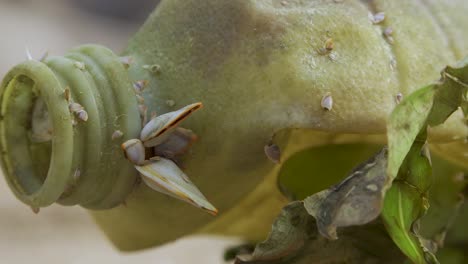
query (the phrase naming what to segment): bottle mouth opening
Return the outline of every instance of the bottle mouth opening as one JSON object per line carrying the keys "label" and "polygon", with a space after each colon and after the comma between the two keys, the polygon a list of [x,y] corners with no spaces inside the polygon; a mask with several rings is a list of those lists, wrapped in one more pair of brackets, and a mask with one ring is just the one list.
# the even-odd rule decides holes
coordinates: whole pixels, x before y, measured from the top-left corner
{"label": "bottle mouth opening", "polygon": [[[34,208],[45,207],[57,202],[63,205],[74,205],[79,204],[90,209],[105,209],[114,207],[121,203],[132,190],[137,174],[136,170],[125,159],[120,147],[123,141],[138,137],[141,129],[141,123],[137,100],[127,71],[119,57],[107,48],[96,45],[84,45],[72,50],[63,56],[50,57],[42,61],[30,60],[17,65],[6,74],[0,87],[0,138],[1,164],[8,184],[18,199]],[[113,135],[117,130],[122,136],[114,140]]]}
{"label": "bottle mouth opening", "polygon": [[[44,207],[56,202],[65,189],[68,181],[72,163],[73,130],[67,102],[64,98],[64,90],[52,71],[44,63],[37,61],[28,61],[14,67],[3,80],[0,102],[1,109],[0,133],[1,137],[0,146],[2,153],[2,163],[7,181],[11,188],[18,198],[33,207]],[[38,122],[40,131],[42,124],[46,127],[50,125],[54,129],[42,135],[32,131],[33,126],[37,126]],[[37,112],[43,112],[42,118],[37,116]],[[40,139],[45,136],[47,140]]]}

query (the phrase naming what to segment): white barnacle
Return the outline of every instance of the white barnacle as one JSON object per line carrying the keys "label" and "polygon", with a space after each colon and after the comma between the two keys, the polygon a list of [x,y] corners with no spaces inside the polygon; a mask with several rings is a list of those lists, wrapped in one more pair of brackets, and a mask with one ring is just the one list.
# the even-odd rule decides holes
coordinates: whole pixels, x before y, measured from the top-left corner
{"label": "white barnacle", "polygon": [[123,149],[125,157],[131,162],[136,165],[143,165],[145,162],[145,149],[141,140],[137,139],[130,139],[121,144],[121,148]]}
{"label": "white barnacle", "polygon": [[326,110],[329,111],[331,110],[333,105],[333,101],[332,97],[330,93],[328,93],[322,98],[321,103],[321,107]]}
{"label": "white barnacle", "polygon": [[318,54],[321,55],[327,55],[331,53],[331,52],[334,48],[334,42],[332,38],[327,38],[324,43],[322,47],[318,49]]}
{"label": "white barnacle", "polygon": [[130,65],[134,63],[133,57],[129,56],[119,57],[120,62],[124,65],[124,67],[128,69],[130,66]]}
{"label": "white barnacle", "polygon": [[83,62],[75,61],[73,64],[74,66],[80,70],[85,70],[85,64]]}
{"label": "white barnacle", "polygon": [[391,27],[387,27],[386,29],[385,27],[383,34],[386,39],[387,40],[389,44],[393,44],[394,43],[393,34],[393,28]]}
{"label": "white barnacle", "polygon": [[122,137],[124,134],[123,132],[119,130],[115,130],[113,133],[111,138],[113,139],[111,140],[115,140]]}
{"label": "white barnacle", "polygon": [[71,102],[70,104],[69,102],[69,108],[70,112],[74,114],[79,120],[84,121],[86,122],[88,119],[88,114],[84,109],[84,107],[80,104],[75,102]]}
{"label": "white barnacle", "polygon": [[271,143],[270,143],[264,146],[264,152],[269,160],[270,160],[275,163],[280,163],[281,153],[279,146],[275,144]]}
{"label": "white barnacle", "polygon": [[154,74],[159,74],[161,70],[161,66],[157,64],[152,64],[154,65],[143,65],[142,68],[149,71]]}
{"label": "white barnacle", "polygon": [[174,162],[168,159],[162,158],[154,159],[143,165],[134,167],[139,171],[144,183],[154,190],[181,200],[193,205],[204,210],[213,215],[216,215],[218,211],[205,197],[200,191]]}
{"label": "white barnacle", "polygon": [[146,80],[141,80],[137,81],[133,83],[133,87],[136,93],[138,94],[142,93],[144,89],[145,89],[148,84],[148,81]]}
{"label": "white barnacle", "polygon": [[334,42],[332,38],[328,38],[325,42],[325,46],[324,46],[327,51],[330,52],[334,49]]}
{"label": "white barnacle", "polygon": [[84,109],[82,105],[78,103],[74,102],[73,102],[69,104],[69,108],[70,112],[75,113]]}
{"label": "white barnacle", "polygon": [[384,21],[385,19],[385,13],[383,12],[379,12],[373,15],[371,13],[370,19],[371,17],[371,22],[374,24],[378,24]]}
{"label": "white barnacle", "polygon": [[401,102],[403,99],[403,94],[400,92],[398,92],[395,97],[395,100],[397,104],[401,103]]}
{"label": "white barnacle", "polygon": [[199,109],[203,107],[202,103],[195,103],[184,107],[178,110],[161,115],[157,116],[149,121],[143,128],[141,132],[140,137],[146,147],[152,147],[157,145],[165,141],[168,137],[181,122],[187,118],[190,114]]}
{"label": "white barnacle", "polygon": [[[144,183],[152,189],[184,201],[202,209],[214,215],[217,215],[217,210],[203,195],[198,189],[175,163],[168,158],[172,158],[176,155],[185,153],[190,146],[196,139],[196,135],[190,130],[177,127],[178,124],[194,111],[202,107],[202,103],[195,103],[173,112],[170,112],[154,118],[143,128],[139,139],[131,139],[124,142],[121,146],[124,152],[125,157],[132,163],[139,172]],[[146,159],[145,147],[149,147],[153,148],[153,157]]]}
{"label": "white barnacle", "polygon": [[87,110],[86,112],[83,108],[82,110],[80,110],[75,113],[79,120],[80,119],[82,121],[86,122],[88,119],[88,115]]}

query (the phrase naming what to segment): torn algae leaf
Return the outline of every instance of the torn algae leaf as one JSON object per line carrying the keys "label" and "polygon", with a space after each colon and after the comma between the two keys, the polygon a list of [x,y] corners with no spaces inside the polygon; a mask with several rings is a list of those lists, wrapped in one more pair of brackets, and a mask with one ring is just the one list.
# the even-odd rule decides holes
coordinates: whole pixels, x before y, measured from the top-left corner
{"label": "torn algae leaf", "polygon": [[284,207],[280,214],[275,221],[272,227],[272,231],[266,241],[263,242],[257,245],[251,259],[247,260],[237,259],[236,263],[243,264],[252,263],[267,263],[271,261],[282,261],[292,257],[301,249],[310,238],[316,236],[315,221],[307,212],[304,207],[302,202],[297,201],[291,203]]}
{"label": "torn algae leaf", "polygon": [[285,207],[273,225],[272,231],[266,241],[258,244],[252,256],[238,256],[235,263],[238,264],[272,264],[276,263],[303,264],[310,263],[333,264],[339,263],[360,264],[364,263],[395,264],[400,264],[404,262],[405,257],[394,244],[385,231],[383,224],[379,221],[373,221],[366,225],[353,227],[344,229],[340,234],[340,239],[332,241],[320,236],[316,230],[314,218],[307,213],[304,207],[301,203],[296,201],[291,203]]}
{"label": "torn algae leaf", "polygon": [[428,208],[427,192],[431,178],[431,166],[428,159],[421,151],[425,142],[423,141],[416,141],[411,149],[405,161],[400,168],[400,172],[397,177],[393,182],[392,187],[387,191],[382,212],[382,218],[389,234],[394,241],[413,263],[438,263],[433,252],[424,246],[426,240],[420,237],[416,229],[412,228],[418,225],[418,221],[425,213]]}
{"label": "torn algae leaf", "polygon": [[[392,253],[396,257],[388,256],[384,257],[385,251],[389,248],[388,243],[381,242],[387,246],[378,246],[377,240],[390,240],[384,232],[373,233],[365,227],[356,227],[345,229],[342,234],[343,238],[335,242],[328,240],[337,238],[336,227],[355,226],[364,225],[376,219],[381,212],[384,200],[384,193],[388,188],[388,180],[386,172],[387,164],[387,148],[384,148],[371,158],[358,166],[340,183],[305,199],[303,204],[299,202],[294,202],[284,208],[281,214],[273,225],[271,234],[267,240],[257,246],[250,260],[238,258],[237,263],[282,263],[287,260],[293,263],[302,263],[299,261],[315,260],[317,248],[325,246],[346,252],[338,255],[330,255],[326,261],[322,259],[322,263],[333,263],[346,260],[350,263],[362,263],[361,261],[373,259],[377,263],[401,263],[401,255]],[[421,172],[413,175],[425,175],[425,169],[415,166],[414,171]],[[358,239],[362,234],[352,232],[359,229],[366,234],[364,242]],[[420,181],[419,177],[407,179],[410,184]],[[319,231],[326,239],[319,237],[317,239],[315,223]],[[366,251],[356,246],[360,244],[369,250]],[[413,199],[417,199],[421,196],[417,194]],[[371,257],[365,252],[371,251]],[[425,185],[425,191],[430,185]],[[374,245],[374,249],[368,249]],[[430,163],[426,164],[430,168]]]}
{"label": "torn algae leaf", "polygon": [[425,87],[418,90],[408,96],[395,108],[390,117],[387,126],[387,134],[389,150],[389,162],[387,172],[392,179],[396,177],[399,169],[402,163],[409,151],[413,143],[420,132],[425,131],[428,125],[433,126],[442,124],[459,106],[463,110],[466,118],[468,114],[468,102],[467,98],[468,88],[468,56],[455,67],[447,67],[441,72],[442,77],[439,82]]}
{"label": "torn algae leaf", "polygon": [[387,174],[393,181],[393,185],[386,194],[382,216],[390,235],[403,252],[415,263],[438,263],[433,253],[424,246],[424,241],[413,227],[418,225],[419,219],[424,215],[428,208],[427,195],[427,190],[431,180],[431,167],[429,157],[423,154],[424,147],[427,136],[426,131],[429,126],[435,126],[441,124],[454,112],[461,106],[466,118],[468,113],[467,109],[468,73],[468,58],[454,67],[448,67],[442,71],[442,78],[438,83],[424,87],[409,96],[395,108],[390,117],[387,127],[388,144],[389,150]]}
{"label": "torn algae leaf", "polygon": [[[347,229],[344,233],[345,237],[336,242],[328,240],[336,238],[336,228],[342,226],[363,225],[376,219],[380,213],[383,203],[386,178],[387,149],[384,148],[367,161],[357,167],[340,183],[328,189],[306,198],[303,202],[294,202],[285,207],[273,225],[271,233],[265,242],[258,244],[250,260],[238,258],[237,263],[282,263],[286,261],[298,262],[321,259],[321,263],[334,263],[345,260],[349,263],[362,263],[362,261],[371,259],[381,263],[401,263],[401,255],[394,253],[390,256],[399,256],[398,261],[391,257],[378,257],[377,252],[386,252],[392,242],[385,233],[382,224],[375,234],[365,226],[360,232],[355,229]],[[328,257],[324,257],[323,252],[318,253],[323,247],[327,248]],[[368,241],[373,241],[369,243],[375,245],[375,249],[370,250]],[[364,242],[359,240],[362,234],[366,234]],[[317,229],[326,239],[318,235]],[[340,254],[336,254],[336,250],[342,250]],[[369,249],[373,254],[368,254]]]}
{"label": "torn algae leaf", "polygon": [[412,145],[420,131],[426,129],[427,125],[427,118],[431,110],[433,104],[432,102],[435,91],[432,86],[428,86],[416,91],[410,95],[399,104],[392,113],[387,128],[388,147],[389,149],[387,173],[391,180],[395,179],[402,164]]}

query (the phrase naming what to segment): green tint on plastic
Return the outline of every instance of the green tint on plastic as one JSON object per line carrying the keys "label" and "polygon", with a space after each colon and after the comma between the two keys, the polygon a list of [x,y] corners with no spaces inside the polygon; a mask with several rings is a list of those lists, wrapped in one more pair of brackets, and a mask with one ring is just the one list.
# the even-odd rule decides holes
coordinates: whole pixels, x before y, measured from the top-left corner
{"label": "green tint on plastic", "polygon": [[[27,61],[13,68],[4,79],[1,88],[1,114],[4,118],[0,122],[0,131],[3,169],[8,183],[15,194],[20,200],[34,208],[44,207],[56,202],[66,205],[80,204],[84,207],[98,209],[110,208],[122,203],[132,189],[136,174],[132,166],[126,162],[120,151],[119,141],[138,136],[141,124],[137,110],[134,92],[125,69],[118,57],[106,48],[95,45],[86,45],[73,50],[64,57],[50,57],[43,62],[32,60]],[[52,142],[35,142],[31,137],[31,112],[38,97],[45,102],[48,114],[52,122]],[[81,120],[69,110],[71,103],[77,103],[83,107],[89,118]],[[125,135],[119,140],[112,140],[112,135],[115,130],[121,130]]]}

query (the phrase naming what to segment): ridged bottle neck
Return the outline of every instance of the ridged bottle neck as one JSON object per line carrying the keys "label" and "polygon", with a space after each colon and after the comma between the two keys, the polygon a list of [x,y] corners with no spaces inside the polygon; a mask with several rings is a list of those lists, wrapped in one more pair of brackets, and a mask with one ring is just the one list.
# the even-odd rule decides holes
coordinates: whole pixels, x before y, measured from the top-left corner
{"label": "ridged bottle neck", "polygon": [[126,69],[118,57],[108,49],[97,45],[85,45],[72,50],[64,56],[47,58],[43,61],[30,60],[16,66],[6,75],[1,86],[0,109],[1,113],[0,128],[0,148],[2,152],[1,159],[7,181],[14,193],[20,200],[34,208],[44,207],[56,202],[66,205],[78,204],[91,209],[111,208],[124,201],[131,190],[136,179],[136,172],[131,164],[126,161],[120,149],[120,144],[127,139],[138,137],[141,127],[138,105],[133,88]]}

